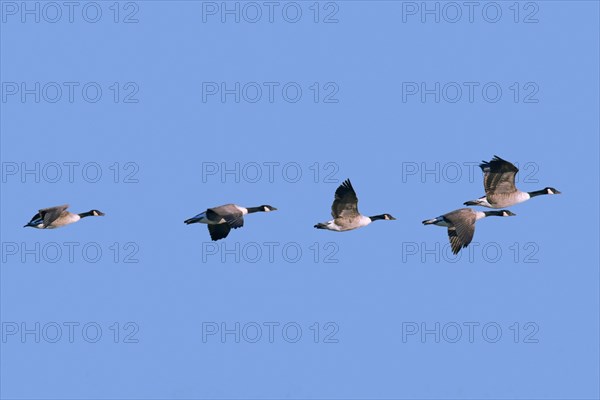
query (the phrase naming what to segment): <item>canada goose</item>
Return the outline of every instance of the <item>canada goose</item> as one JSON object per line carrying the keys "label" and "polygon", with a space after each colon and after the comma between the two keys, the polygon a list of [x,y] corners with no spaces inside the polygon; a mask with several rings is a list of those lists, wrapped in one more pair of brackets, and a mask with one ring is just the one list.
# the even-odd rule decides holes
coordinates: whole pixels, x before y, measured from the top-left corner
{"label": "canada goose", "polygon": [[64,205],[41,209],[40,209],[24,227],[31,227],[39,229],[52,229],[61,227],[78,221],[82,218],[92,216],[104,216],[105,214],[98,210],[91,210],[87,212],[77,214],[66,211],[70,206],[66,204]]}
{"label": "canada goose", "polygon": [[376,220],[395,220],[395,218],[389,214],[383,214],[369,217],[361,215],[357,208],[358,199],[349,179],[347,179],[337,188],[332,206],[331,214],[334,219],[324,223],[317,223],[314,227],[318,229],[323,229],[335,231],[347,231],[366,226]]}
{"label": "canada goose", "polygon": [[470,208],[462,208],[445,214],[436,218],[423,221],[421,222],[425,225],[433,224],[439,226],[448,227],[448,234],[453,254],[457,254],[463,247],[467,247],[473,238],[475,229],[475,222],[480,219],[490,216],[498,216],[507,217],[516,215],[509,210],[491,211],[477,211]]}
{"label": "canada goose", "polygon": [[268,212],[277,210],[277,208],[267,205],[246,208],[233,204],[227,204],[221,206],[210,208],[203,212],[195,216],[184,221],[185,224],[202,223],[207,224],[211,239],[214,241],[227,237],[232,227],[235,229],[242,227],[244,223],[243,215],[258,212]]}
{"label": "canada goose", "polygon": [[511,163],[495,155],[492,160],[488,162],[483,161],[479,166],[484,173],[484,187],[486,195],[478,199],[463,203],[464,205],[471,206],[476,205],[491,208],[502,208],[511,206],[526,201],[533,197],[541,195],[547,195],[560,194],[561,192],[554,188],[550,187],[535,191],[529,192],[522,192],[515,187],[515,175],[519,170]]}

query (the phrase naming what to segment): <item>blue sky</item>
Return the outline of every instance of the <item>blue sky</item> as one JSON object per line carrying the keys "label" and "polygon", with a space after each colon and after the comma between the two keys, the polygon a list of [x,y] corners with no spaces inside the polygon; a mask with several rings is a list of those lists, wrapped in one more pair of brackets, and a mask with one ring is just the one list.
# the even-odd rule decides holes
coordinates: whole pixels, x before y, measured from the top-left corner
{"label": "blue sky", "polygon": [[[69,8],[51,9],[39,4],[39,23],[15,2],[1,2],[1,222],[1,398],[540,398],[599,398],[598,139],[598,2],[547,1],[521,4],[517,10],[512,2],[477,5],[469,22],[469,8],[452,9],[438,2],[439,22],[414,2],[359,1],[278,3],[273,10],[257,2],[259,12],[239,2],[239,22],[221,9],[223,3],[144,1],[129,3],[98,2],[98,8],[78,2],[69,22]],[[511,208],[517,217],[479,221],[473,244],[456,259],[446,252],[446,230],[420,224],[484,194],[477,162],[497,155],[520,165],[519,188],[530,191],[552,186],[564,192],[559,196],[543,196]],[[342,234],[313,229],[314,223],[328,220],[334,190],[345,178],[352,179],[364,215],[391,213],[397,221],[378,221],[363,229]],[[243,227],[218,243],[211,243],[205,226],[185,226],[182,221],[209,207],[231,202],[246,206],[273,204],[279,211],[248,216]],[[58,230],[22,229],[37,209],[67,202],[76,213],[96,208],[107,214]]]}

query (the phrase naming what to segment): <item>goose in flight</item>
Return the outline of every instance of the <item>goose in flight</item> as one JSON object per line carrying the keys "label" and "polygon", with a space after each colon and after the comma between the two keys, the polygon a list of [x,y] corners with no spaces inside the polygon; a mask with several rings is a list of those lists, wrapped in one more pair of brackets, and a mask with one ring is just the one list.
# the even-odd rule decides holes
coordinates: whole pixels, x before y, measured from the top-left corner
{"label": "goose in flight", "polygon": [[490,216],[499,216],[503,217],[514,216],[517,215],[508,210],[492,211],[477,211],[470,208],[462,208],[445,214],[436,218],[422,221],[425,226],[431,224],[448,228],[448,235],[453,253],[456,254],[463,248],[468,246],[471,242],[473,238],[475,229],[475,222],[483,218]]}
{"label": "goose in flight", "polygon": [[246,208],[233,204],[228,204],[211,208],[195,216],[184,221],[185,224],[202,223],[207,224],[210,236],[213,242],[227,237],[231,229],[241,228],[244,223],[244,215],[257,212],[268,212],[277,210],[277,208],[267,205]]}
{"label": "goose in flight", "polygon": [[520,170],[511,163],[495,155],[492,160],[488,162],[483,161],[480,167],[484,174],[484,180],[485,196],[478,199],[465,202],[464,205],[471,206],[476,205],[491,208],[502,208],[511,206],[526,201],[535,196],[560,194],[561,192],[554,188],[550,187],[535,191],[529,192],[524,192],[517,189],[515,185],[515,175]]}
{"label": "goose in flight", "polygon": [[39,210],[24,227],[31,227],[39,229],[52,229],[62,227],[76,222],[83,218],[91,216],[104,216],[105,214],[98,210],[91,210],[87,212],[77,214],[67,211],[70,205],[66,204],[64,205],[41,209]]}
{"label": "goose in flight", "polygon": [[395,218],[389,214],[384,214],[368,217],[360,214],[357,207],[358,199],[356,194],[349,179],[347,179],[336,190],[331,213],[333,220],[322,223],[317,223],[314,227],[318,229],[323,229],[335,231],[347,231],[363,227],[369,225],[372,221],[379,220],[395,220]]}

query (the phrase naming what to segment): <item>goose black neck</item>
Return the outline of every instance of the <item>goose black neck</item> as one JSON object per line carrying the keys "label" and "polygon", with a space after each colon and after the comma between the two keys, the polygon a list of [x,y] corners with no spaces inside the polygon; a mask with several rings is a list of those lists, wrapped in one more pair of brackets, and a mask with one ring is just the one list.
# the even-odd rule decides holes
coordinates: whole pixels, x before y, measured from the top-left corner
{"label": "goose black neck", "polygon": [[248,209],[247,207],[248,213],[263,212],[264,212],[264,208],[262,207],[249,207]]}
{"label": "goose black neck", "polygon": [[503,216],[503,211],[484,211],[484,214],[487,216],[485,217],[492,216]]}
{"label": "goose black neck", "polygon": [[531,196],[529,197],[533,197],[541,195],[547,195],[548,193],[546,189],[542,189],[540,190],[529,192],[527,193]]}
{"label": "goose black neck", "polygon": [[383,220],[385,219],[385,215],[381,214],[383,215],[370,216],[371,221],[379,220]]}
{"label": "goose black neck", "polygon": [[80,218],[90,217],[88,216],[93,216],[93,212],[91,211],[86,212],[77,214],[81,217]]}

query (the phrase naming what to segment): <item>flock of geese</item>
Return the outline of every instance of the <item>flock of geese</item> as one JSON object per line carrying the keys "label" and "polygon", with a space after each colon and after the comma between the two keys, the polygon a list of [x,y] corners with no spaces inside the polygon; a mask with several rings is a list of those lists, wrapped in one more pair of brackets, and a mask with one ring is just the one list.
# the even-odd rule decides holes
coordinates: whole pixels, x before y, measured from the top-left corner
{"label": "flock of geese", "polygon": [[[526,201],[535,196],[560,194],[561,192],[551,187],[547,187],[538,191],[524,192],[515,187],[515,176],[519,170],[515,165],[495,155],[492,160],[488,162],[484,161],[479,165],[483,172],[485,195],[475,200],[468,201],[462,204],[469,206],[480,206],[497,209],[511,206]],[[432,219],[421,222],[425,225],[433,224],[438,226],[447,227],[447,232],[453,253],[456,254],[471,243],[474,235],[476,221],[489,216],[498,216],[505,217],[517,215],[509,210],[504,209],[499,211],[477,211],[470,208],[461,208]]]}
{"label": "flock of geese", "polygon": [[[531,192],[522,192],[515,187],[515,176],[518,170],[513,164],[495,155],[489,163],[484,161],[479,165],[483,172],[485,195],[475,200],[464,202],[468,206],[480,206],[496,209],[508,207],[526,201],[535,196],[560,194],[561,192],[551,187]],[[364,227],[377,220],[396,220],[393,216],[387,213],[373,216],[364,216],[357,210],[358,198],[349,178],[337,188],[331,210],[332,220],[315,224],[314,228],[342,232]],[[425,225],[434,225],[446,227],[452,251],[456,254],[471,243],[474,235],[476,221],[489,216],[507,217],[516,215],[506,208],[498,211],[478,211],[471,208],[461,208],[422,222]],[[213,241],[226,238],[231,230],[243,227],[245,215],[258,212],[268,212],[278,210],[274,206],[266,205],[246,208],[233,204],[228,204],[211,208],[184,221],[185,224],[203,223],[207,225],[210,236]],[[68,225],[90,216],[101,216],[106,215],[97,209],[78,214],[67,211],[69,205],[62,205],[39,210],[25,226],[40,229],[52,229]]]}

